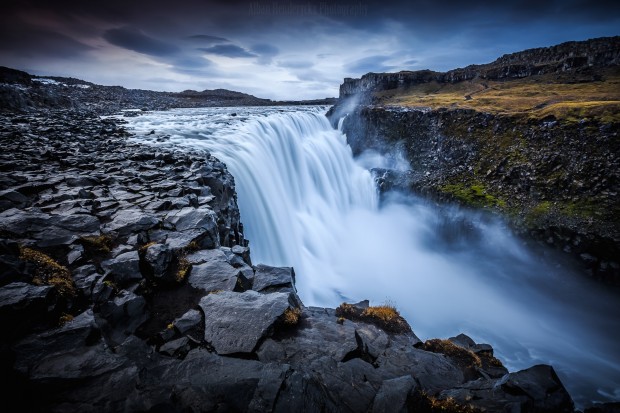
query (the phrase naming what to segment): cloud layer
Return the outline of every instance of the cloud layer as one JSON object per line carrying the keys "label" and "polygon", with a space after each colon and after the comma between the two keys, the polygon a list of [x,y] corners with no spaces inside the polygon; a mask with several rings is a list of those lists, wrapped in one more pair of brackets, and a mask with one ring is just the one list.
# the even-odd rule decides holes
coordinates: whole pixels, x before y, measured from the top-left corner
{"label": "cloud layer", "polygon": [[477,0],[408,1],[346,0],[330,2],[323,0],[287,0],[229,1],[193,0],[134,2],[119,1],[89,2],[70,0],[21,2],[13,0],[4,8],[0,21],[0,64],[39,74],[72,76],[103,84],[119,84],[127,87],[169,90],[226,88],[274,99],[299,99],[335,96],[343,77],[357,77],[368,72],[428,69],[445,70],[470,64],[488,62],[503,54],[533,47],[547,46],[565,41],[620,34],[620,3],[573,0],[543,2],[537,1],[492,2]]}

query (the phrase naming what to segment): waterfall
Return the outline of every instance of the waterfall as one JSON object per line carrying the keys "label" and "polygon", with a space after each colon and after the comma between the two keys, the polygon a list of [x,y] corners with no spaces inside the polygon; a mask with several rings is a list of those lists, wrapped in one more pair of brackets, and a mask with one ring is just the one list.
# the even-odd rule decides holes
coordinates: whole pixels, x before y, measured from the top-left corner
{"label": "waterfall", "polygon": [[[511,369],[525,368],[537,363],[552,363],[577,402],[620,400],[620,355],[617,350],[620,327],[620,304],[617,295],[575,273],[552,252],[530,250],[496,218],[447,206],[439,207],[416,197],[394,194],[379,206],[373,178],[366,168],[378,155],[355,160],[341,131],[333,129],[320,108],[233,108],[187,109],[148,113],[128,120],[139,141],[151,144],[206,149],[225,163],[235,179],[241,216],[251,246],[253,262],[295,267],[299,294],[305,304],[335,307],[344,300],[354,301],[369,298],[375,305],[387,300],[398,307],[421,338],[448,337],[464,331],[479,342],[489,342],[495,347],[497,356]],[[153,129],[170,137],[163,140],[147,133]]]}

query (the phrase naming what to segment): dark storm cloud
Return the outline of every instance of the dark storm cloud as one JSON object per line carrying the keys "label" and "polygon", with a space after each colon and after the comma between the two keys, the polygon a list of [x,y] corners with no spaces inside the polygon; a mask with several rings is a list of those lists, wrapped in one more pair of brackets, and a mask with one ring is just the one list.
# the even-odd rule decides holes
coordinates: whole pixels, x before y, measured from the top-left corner
{"label": "dark storm cloud", "polygon": [[217,45],[210,47],[197,49],[207,53],[233,58],[243,58],[256,57],[257,55],[252,53],[241,47],[234,45]]}
{"label": "dark storm cloud", "polygon": [[21,26],[19,30],[12,30],[3,25],[0,28],[0,50],[22,56],[30,56],[34,57],[39,56],[47,57],[72,58],[80,56],[86,52],[93,50],[92,47],[63,34],[50,30],[45,30],[27,25]]}
{"label": "dark storm cloud", "polygon": [[176,67],[187,69],[201,69],[209,66],[213,63],[207,59],[202,57],[188,56],[185,56],[171,60],[171,63]]}
{"label": "dark storm cloud", "polygon": [[118,28],[105,31],[102,37],[110,43],[117,46],[141,53],[149,55],[161,57],[177,53],[180,49],[176,46],[156,39],[146,35],[138,30],[126,27],[124,28]]}
{"label": "dark storm cloud", "polygon": [[277,47],[269,44],[256,44],[250,47],[250,51],[258,55],[257,63],[263,65],[267,65],[272,63],[274,57],[278,55],[280,51]]}
{"label": "dark storm cloud", "polygon": [[396,66],[384,64],[391,57],[383,55],[376,55],[367,57],[357,60],[346,66],[346,69],[354,74],[362,74],[370,72],[384,72],[393,70]]}
{"label": "dark storm cloud", "polygon": [[230,43],[230,40],[229,40],[225,38],[216,36],[202,34],[199,34],[195,35],[187,36],[186,39],[197,41],[198,41],[203,44],[208,45],[218,44],[225,43]]}

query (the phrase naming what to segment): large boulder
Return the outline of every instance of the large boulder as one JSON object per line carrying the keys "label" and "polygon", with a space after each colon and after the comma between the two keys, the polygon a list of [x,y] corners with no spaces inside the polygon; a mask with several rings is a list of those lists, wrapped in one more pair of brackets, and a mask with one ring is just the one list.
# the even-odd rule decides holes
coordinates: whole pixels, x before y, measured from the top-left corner
{"label": "large boulder", "polygon": [[247,291],[242,293],[228,292],[222,292],[215,294],[211,294],[201,299],[199,304],[205,315],[205,334],[204,339],[212,345],[218,354],[250,353],[254,351],[258,343],[267,335],[274,324],[284,313],[290,307],[295,307],[295,301],[291,294],[282,293],[260,294],[254,291]]}

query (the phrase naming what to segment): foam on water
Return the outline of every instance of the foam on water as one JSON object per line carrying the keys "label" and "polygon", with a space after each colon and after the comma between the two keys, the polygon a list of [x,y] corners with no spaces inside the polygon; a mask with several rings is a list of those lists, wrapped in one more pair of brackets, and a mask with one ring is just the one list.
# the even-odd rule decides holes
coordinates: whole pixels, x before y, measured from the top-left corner
{"label": "foam on water", "polygon": [[[235,178],[240,212],[251,247],[253,262],[296,267],[298,293],[306,305],[336,306],[344,300],[354,301],[367,298],[376,304],[388,300],[395,303],[421,338],[448,337],[464,331],[479,342],[489,342],[495,347],[497,356],[512,370],[538,363],[552,364],[577,402],[620,400],[620,354],[618,350],[620,302],[617,295],[575,273],[550,252],[531,251],[496,218],[451,207],[439,206],[414,197],[393,195],[379,206],[376,185],[367,169],[370,165],[403,167],[402,159],[387,160],[372,152],[355,161],[343,133],[332,128],[323,114],[325,107],[279,108],[233,108],[185,109],[148,113],[128,120],[130,128],[139,135],[136,140],[149,144],[206,149],[225,163]],[[162,142],[147,134],[152,129],[171,138]]]}

